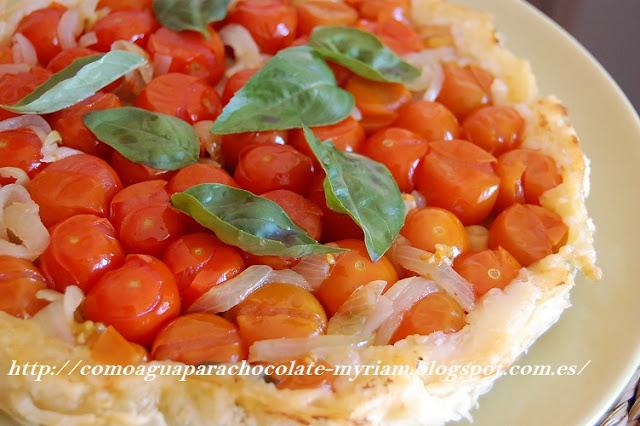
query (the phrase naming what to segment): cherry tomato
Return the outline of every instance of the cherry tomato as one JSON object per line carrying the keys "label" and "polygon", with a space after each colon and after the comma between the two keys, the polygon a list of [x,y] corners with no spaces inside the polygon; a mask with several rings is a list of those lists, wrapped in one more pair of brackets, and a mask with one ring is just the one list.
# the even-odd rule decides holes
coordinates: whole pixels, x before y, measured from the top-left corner
{"label": "cherry tomato", "polygon": [[47,302],[36,297],[36,293],[47,288],[47,282],[38,269],[29,261],[8,256],[0,256],[0,310],[19,318],[29,318],[36,314]]}
{"label": "cherry tomato", "polygon": [[11,46],[6,46],[0,47],[0,64],[10,64],[14,63],[13,54]]}
{"label": "cherry tomato", "polygon": [[169,179],[174,172],[155,169],[146,165],[132,162],[113,149],[111,156],[110,161],[111,165],[121,178],[124,185],[127,186],[146,181],[161,179]]}
{"label": "cherry tomato", "polygon": [[371,133],[381,128],[388,126],[396,120],[398,116],[397,110],[411,99],[411,94],[407,88],[402,84],[371,81],[355,75],[347,83],[345,88],[354,96],[357,105],[362,115],[362,119],[360,122],[366,132]]}
{"label": "cherry tomato", "polygon": [[444,209],[433,207],[428,207],[414,210],[407,216],[404,227],[402,229],[401,234],[408,239],[414,247],[431,252],[435,252],[437,243],[457,248],[461,252],[465,252],[468,248],[469,242],[464,226],[454,214]]}
{"label": "cherry tomato", "polygon": [[97,8],[98,9],[105,7],[112,11],[117,11],[125,9],[135,9],[139,10],[144,9],[151,9],[152,5],[152,0],[99,0]]}
{"label": "cherry tomato", "polygon": [[74,47],[62,51],[50,60],[46,68],[52,73],[56,73],[67,67],[77,59],[88,56],[93,55],[99,54],[99,52],[88,48],[82,47]]}
{"label": "cherry tomato", "polygon": [[164,327],[154,340],[151,353],[154,360],[170,360],[192,365],[208,362],[229,363],[235,363],[246,358],[246,351],[239,335],[237,327],[232,323],[219,316],[206,313],[194,313],[178,317]]}
{"label": "cherry tomato", "polygon": [[329,275],[317,290],[316,294],[329,316],[332,316],[349,297],[353,292],[363,285],[375,280],[385,280],[389,287],[398,280],[398,275],[388,258],[384,256],[376,262],[371,262],[364,243],[360,240],[345,240],[337,242],[337,246],[351,250],[339,256]]}
{"label": "cherry tomato", "polygon": [[437,101],[443,104],[456,115],[459,119],[463,119],[468,116],[476,110],[491,103],[491,86],[494,79],[489,73],[478,67],[471,65],[460,67],[454,64],[444,64],[443,68],[444,72],[444,80]]}
{"label": "cherry tomato", "polygon": [[[286,361],[272,364],[275,365],[274,373],[269,376],[278,389],[289,389],[293,390],[302,389],[316,389],[322,387],[332,387],[337,377],[334,373],[334,366],[323,360],[312,361],[308,359]],[[276,373],[278,365],[284,365],[288,367],[292,361],[295,362],[295,368],[305,367],[305,374],[301,375],[296,374],[292,375],[285,374],[281,375]],[[326,369],[320,374],[314,374],[314,368],[321,365]],[[306,374],[307,365],[311,367],[310,374]],[[320,373],[320,369],[316,372]]]}
{"label": "cherry tomato", "polygon": [[521,137],[525,124],[524,120],[514,108],[506,106],[488,106],[479,109],[466,118],[462,126],[462,133],[464,138],[491,153],[495,155],[499,155],[505,152],[513,149],[519,146],[521,142]]}
{"label": "cherry tomato", "polygon": [[226,105],[237,92],[260,70],[256,68],[249,68],[237,72],[230,76],[225,85],[223,90],[222,97],[222,104]]}
{"label": "cherry tomato", "polygon": [[363,153],[368,157],[385,165],[391,172],[400,190],[407,193],[411,192],[414,188],[414,174],[422,158],[428,152],[428,142],[412,132],[401,128],[392,127],[386,129],[380,130],[368,139]]}
{"label": "cherry tomato", "polygon": [[170,204],[170,195],[167,188],[168,182],[161,180],[152,180],[141,182],[127,187],[118,192],[113,198],[110,205],[110,211],[109,220],[118,231],[122,223],[126,217],[134,213],[141,208],[152,205],[166,205]]}
{"label": "cherry tomato", "polygon": [[294,223],[304,230],[315,240],[319,240],[322,233],[322,227],[321,223],[322,211],[315,203],[292,191],[286,190],[274,190],[261,195],[275,202],[284,210]]}
{"label": "cherry tomato", "polygon": [[36,10],[22,18],[15,31],[20,33],[30,40],[36,51],[40,64],[46,65],[49,61],[61,51],[58,38],[58,25],[61,18],[65,12],[66,8],[53,2],[52,6]]}
{"label": "cherry tomato", "polygon": [[405,20],[410,14],[410,8],[411,6],[409,0],[349,0],[346,2],[358,6],[361,18],[375,21],[387,18],[393,18],[397,20]]}
{"label": "cherry tomato", "polygon": [[217,183],[235,187],[239,186],[230,175],[223,169],[212,164],[202,163],[196,163],[180,169],[171,179],[169,183],[168,189],[171,194],[178,192],[182,192],[194,186],[205,183]]}
{"label": "cherry tomato", "polygon": [[50,282],[55,290],[63,292],[68,285],[76,285],[86,292],[95,281],[106,272],[120,266],[124,261],[124,254],[121,246],[116,237],[116,232],[110,222],[106,219],[91,215],[77,215],[57,224],[50,230],[51,240],[48,249],[40,256],[40,265],[44,274]]}
{"label": "cherry tomato", "polygon": [[89,291],[82,307],[85,318],[112,326],[129,341],[143,345],[149,345],[162,327],[180,313],[180,298],[174,276],[165,264],[152,256],[129,254],[122,267],[104,274]]}
{"label": "cherry tomato", "polygon": [[351,26],[358,20],[358,14],[356,10],[345,4],[326,0],[322,1],[312,0],[300,4],[297,9],[298,29],[298,34],[310,34],[315,27],[326,25]]}
{"label": "cherry tomato", "polygon": [[518,149],[506,153],[498,158],[497,171],[501,180],[496,209],[502,210],[515,203],[539,204],[542,194],[562,183],[562,176],[552,158],[538,151],[523,149]]}
{"label": "cherry tomato", "polygon": [[415,100],[403,105],[398,111],[398,118],[393,125],[395,126],[407,129],[417,134],[429,142],[443,140],[451,140],[456,139],[459,135],[459,126],[458,121],[451,111],[450,111],[443,105],[439,103],[420,100]]}
{"label": "cherry tomato", "polygon": [[343,87],[347,82],[354,74],[347,68],[334,62],[328,61],[327,59],[326,63],[331,69],[333,73],[338,86]]}
{"label": "cherry tomato", "polygon": [[517,260],[508,252],[500,246],[497,250],[485,250],[475,253],[462,254],[456,258],[454,265],[455,270],[463,277],[473,285],[475,296],[479,297],[483,295],[493,288],[498,288],[502,289],[508,285],[518,274],[521,267]]}
{"label": "cherry tomato", "polygon": [[465,324],[465,313],[461,306],[450,296],[443,292],[439,291],[428,295],[413,305],[411,309],[404,313],[403,318],[398,328],[391,339],[390,343],[392,344],[409,336],[414,335],[428,335],[435,332],[453,333],[463,328]]}
{"label": "cherry tomato", "polygon": [[80,150],[88,154],[106,157],[110,152],[110,148],[99,141],[95,136],[85,125],[83,121],[84,116],[90,112],[100,110],[121,107],[120,99],[115,94],[109,93],[98,93],[78,103],[52,115],[50,121],[52,128],[60,133],[64,145],[76,149]]}
{"label": "cherry tomato", "polygon": [[123,40],[132,42],[144,48],[151,33],[157,28],[158,24],[150,10],[139,10],[132,9],[126,10],[113,11],[97,21],[92,29],[96,34],[98,42],[90,47],[99,51],[106,52],[110,50],[112,43],[118,40]]}
{"label": "cherry tomato", "polygon": [[283,145],[287,142],[288,136],[287,131],[265,131],[261,132],[252,132],[224,135],[222,137],[222,153],[225,165],[235,168],[240,157],[240,153],[246,148],[251,146],[273,144]]}
{"label": "cherry tomato", "polygon": [[39,211],[43,224],[48,227],[78,214],[91,214],[105,218],[108,214],[109,204],[114,195],[120,190],[122,185],[119,178],[113,169],[100,158],[84,154],[79,154],[51,163],[28,183],[27,187],[33,200],[39,205]]}
{"label": "cherry tomato", "polygon": [[166,205],[151,205],[143,206],[137,210],[132,214],[126,215],[120,226],[119,234],[121,242],[128,252],[147,254],[157,256],[161,256],[165,249],[174,241],[185,233],[187,222],[185,222],[182,214],[167,203]]}
{"label": "cherry tomato", "polygon": [[136,106],[149,110],[175,116],[191,123],[206,120],[215,120],[220,113],[222,108],[219,96],[212,87],[204,83],[196,77],[184,74],[170,73],[155,78],[145,87],[136,100]]}
{"label": "cherry tomato", "polygon": [[313,181],[309,190],[309,199],[322,209],[322,240],[325,242],[336,241],[346,239],[363,239],[364,237],[361,229],[348,215],[335,212],[329,209],[326,203],[326,199],[323,186],[323,182],[325,178],[324,173],[320,173],[315,176]]}
{"label": "cherry tomato", "polygon": [[229,22],[241,25],[249,31],[262,52],[269,54],[274,54],[278,51],[287,47],[293,42],[296,36],[297,20],[296,9],[283,1],[279,0],[240,0],[230,12],[228,18]]}
{"label": "cherry tomato", "polygon": [[256,341],[281,338],[305,337],[322,334],[326,328],[327,318],[324,310],[316,298],[309,292],[295,285],[283,283],[273,283],[262,287],[254,292],[233,309],[232,315],[238,325],[240,334],[245,344],[249,347]]}
{"label": "cherry tomato", "polygon": [[245,264],[240,252],[237,248],[226,245],[210,234],[204,233],[193,233],[181,237],[168,246],[164,254],[164,260],[176,277],[181,296],[183,308],[187,308],[211,288],[225,281],[234,277],[244,270]]}
{"label": "cherry tomato", "polygon": [[420,51],[424,49],[424,45],[420,36],[413,28],[410,24],[391,17],[380,18],[374,25],[373,33],[390,49],[398,55],[402,56],[411,53]]}
{"label": "cherry tomato", "polygon": [[494,169],[497,160],[490,154],[475,145],[465,141],[455,140],[443,142],[432,142],[428,153],[423,159],[416,178],[416,187],[425,196],[428,205],[447,209],[452,212],[466,225],[480,224],[490,213],[497,199],[500,179]]}
{"label": "cherry tomato", "polygon": [[91,345],[91,357],[96,362],[108,365],[137,365],[147,360],[147,352],[145,348],[137,344],[129,342],[112,326],[108,326],[106,330],[99,335]]}
{"label": "cherry tomato", "polygon": [[162,26],[150,37],[147,48],[151,55],[162,55],[171,57],[172,59],[169,71],[186,74],[205,80],[209,84],[215,85],[223,76],[225,67],[225,51],[223,43],[216,30],[209,28],[208,32],[209,36],[205,38],[202,34],[192,31],[184,31],[176,32]]}
{"label": "cherry tomato", "polygon": [[313,178],[313,164],[311,159],[290,146],[286,145],[265,144],[249,147],[242,151],[234,176],[239,185],[253,193],[258,194],[279,189],[288,189],[302,194],[306,192]]}
{"label": "cherry tomato", "polygon": [[[51,75],[51,73],[45,69],[35,66],[30,71],[13,74],[5,74],[0,76],[0,104],[10,105],[14,104],[33,91],[38,86],[48,80]],[[0,120],[17,116],[19,114],[0,108]]]}
{"label": "cherry tomato", "polygon": [[514,204],[497,216],[490,228],[489,241],[489,247],[495,249],[501,246],[516,258],[519,263],[526,267],[539,260],[557,251],[567,241],[568,229],[559,215],[543,207],[527,204]]}
{"label": "cherry tomato", "polygon": [[[366,137],[364,130],[358,121],[350,117],[332,125],[320,126],[312,128],[313,133],[322,141],[331,141],[336,148],[342,151],[351,152],[358,152],[364,143]],[[301,129],[295,129],[290,132],[289,143],[303,153],[311,158],[315,158],[305,138],[304,133]]]}
{"label": "cherry tomato", "polygon": [[37,171],[44,164],[40,162],[42,156],[41,154],[42,142],[38,136],[28,129],[18,129],[0,132],[0,167],[16,167],[22,169],[32,177]]}

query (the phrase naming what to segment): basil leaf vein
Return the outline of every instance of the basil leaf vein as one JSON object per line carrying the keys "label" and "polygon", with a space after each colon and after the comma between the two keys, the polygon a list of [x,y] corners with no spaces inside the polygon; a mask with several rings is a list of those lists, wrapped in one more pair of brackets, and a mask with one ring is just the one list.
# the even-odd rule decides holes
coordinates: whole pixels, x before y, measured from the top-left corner
{"label": "basil leaf vein", "polygon": [[229,0],[153,0],[153,7],[155,15],[162,25],[175,31],[190,30],[201,32],[205,37],[209,37],[208,28],[208,24],[220,21],[226,18]]}

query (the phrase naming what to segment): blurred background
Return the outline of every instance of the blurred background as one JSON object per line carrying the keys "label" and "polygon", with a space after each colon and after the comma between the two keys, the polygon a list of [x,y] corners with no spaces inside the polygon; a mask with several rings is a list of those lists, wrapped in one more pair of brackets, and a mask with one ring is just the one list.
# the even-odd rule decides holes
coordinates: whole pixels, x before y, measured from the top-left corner
{"label": "blurred background", "polygon": [[635,107],[636,111],[640,111],[640,0],[527,0],[532,4],[556,21],[570,33],[596,57],[623,89]]}

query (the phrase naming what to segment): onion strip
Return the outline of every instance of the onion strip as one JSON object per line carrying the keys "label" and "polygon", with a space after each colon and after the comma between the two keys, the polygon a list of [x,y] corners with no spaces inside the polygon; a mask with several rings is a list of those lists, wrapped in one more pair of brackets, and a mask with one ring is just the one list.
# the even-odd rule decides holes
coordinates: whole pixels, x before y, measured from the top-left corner
{"label": "onion strip", "polygon": [[370,341],[369,337],[338,335],[319,335],[301,338],[287,338],[264,340],[255,342],[250,348],[249,353],[249,362],[274,362],[292,359],[299,359],[308,355],[319,352],[330,353],[335,350],[356,349],[366,346]]}

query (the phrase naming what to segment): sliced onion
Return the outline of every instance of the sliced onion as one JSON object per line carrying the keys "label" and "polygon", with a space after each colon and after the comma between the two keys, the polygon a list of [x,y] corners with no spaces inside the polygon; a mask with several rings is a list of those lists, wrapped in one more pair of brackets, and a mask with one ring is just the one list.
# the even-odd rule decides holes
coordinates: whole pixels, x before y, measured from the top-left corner
{"label": "sliced onion", "polygon": [[146,62],[141,66],[126,74],[124,78],[129,90],[135,95],[139,94],[148,83],[153,79],[154,73],[154,68],[149,59],[149,55],[146,51],[136,44],[125,40],[117,40],[111,44],[111,50],[122,50],[131,52],[139,55],[145,58]]}
{"label": "sliced onion", "polygon": [[300,274],[292,270],[288,269],[284,269],[282,270],[273,270],[271,271],[267,280],[267,283],[279,283],[292,284],[310,291],[312,288],[304,277]]}
{"label": "sliced onion", "polygon": [[446,62],[453,61],[457,59],[456,51],[452,48],[445,47],[436,49],[428,49],[407,55],[403,58],[408,62],[421,70],[421,75],[414,81],[408,85],[409,89],[415,92],[424,92],[423,98],[428,101],[433,101],[438,97],[444,80],[444,73],[441,63]]}
{"label": "sliced onion", "polygon": [[48,134],[51,132],[51,128],[49,124],[45,119],[38,115],[19,115],[21,116],[14,117],[1,121],[0,122],[0,132],[1,132],[23,128],[28,128],[38,135],[43,142]]}
{"label": "sliced onion", "polygon": [[75,340],[73,327],[74,321],[74,315],[76,310],[82,302],[84,298],[82,291],[76,286],[70,286],[65,289],[64,296],[46,306],[37,313],[33,318],[43,329],[47,335],[59,338],[70,344],[74,344]]}
{"label": "sliced onion", "polygon": [[249,353],[249,362],[274,362],[292,359],[299,359],[316,352],[330,353],[335,350],[354,349],[360,348],[366,346],[369,342],[369,338],[360,336],[332,335],[320,335],[303,338],[287,338],[264,340],[255,342],[250,348]]}
{"label": "sliced onion", "polygon": [[82,152],[78,150],[66,147],[58,146],[62,139],[60,135],[57,131],[52,131],[45,137],[41,151],[42,157],[41,161],[47,163],[55,162],[67,157],[75,155],[82,154]]}
{"label": "sliced onion", "polygon": [[362,118],[362,114],[360,110],[357,106],[354,106],[350,116],[355,120],[357,121],[361,121],[363,117]]}
{"label": "sliced onion", "polygon": [[167,74],[169,72],[173,59],[173,57],[166,55],[154,54],[153,62],[154,74],[156,76]]}
{"label": "sliced onion", "polygon": [[264,62],[264,56],[260,54],[259,48],[248,30],[242,26],[235,24],[229,24],[222,28],[219,33],[225,45],[230,46],[233,50],[236,62],[235,65],[227,69],[226,75],[229,76],[241,70],[249,68],[260,68]]}
{"label": "sliced onion", "polygon": [[292,269],[304,277],[314,291],[321,285],[329,275],[333,266],[336,262],[336,256],[332,254],[327,254],[323,255],[314,255],[305,257],[295,266]]}
{"label": "sliced onion", "polygon": [[30,66],[34,66],[38,64],[38,60],[36,51],[31,41],[22,34],[18,32],[14,34],[13,39],[13,44],[12,51],[14,63],[19,63],[26,64]]}
{"label": "sliced onion", "polygon": [[93,31],[83,34],[78,40],[78,45],[81,47],[88,47],[94,45],[98,42],[97,34]]}
{"label": "sliced onion", "polygon": [[210,120],[203,120],[193,124],[194,129],[199,137],[200,143],[204,145],[205,150],[209,155],[210,158],[219,164],[223,164],[223,160],[221,136],[215,134],[211,132],[211,128],[213,125],[214,121]]}
{"label": "sliced onion", "polygon": [[416,207],[418,208],[422,208],[426,207],[427,204],[426,199],[423,194],[416,190],[415,190],[411,192],[411,194],[414,198],[416,203]]}
{"label": "sliced onion", "polygon": [[488,248],[489,231],[486,227],[479,225],[472,225],[465,228],[469,243],[469,247],[470,251],[477,252],[485,250]]}
{"label": "sliced onion", "polygon": [[331,318],[328,323],[327,330],[327,334],[336,335],[350,335],[363,334],[364,328],[371,316],[374,312],[378,302],[388,283],[382,280],[377,280],[369,283],[357,289],[351,295]]}
{"label": "sliced onion", "polygon": [[30,181],[29,177],[25,171],[19,168],[13,167],[0,167],[0,177],[7,178],[11,178],[15,179],[15,184],[24,186]]}
{"label": "sliced onion", "polygon": [[15,64],[0,64],[0,75],[11,74],[16,74],[24,72],[28,72],[31,68],[31,66],[27,64],[21,63]]}
{"label": "sliced onion", "polygon": [[[38,205],[33,201],[25,188],[17,184],[11,184],[0,187],[0,255],[6,255],[34,261],[47,247],[49,243],[49,233],[40,220]],[[20,242],[12,241],[11,235],[18,238]]]}
{"label": "sliced onion", "polygon": [[73,9],[69,9],[63,14],[58,23],[57,32],[59,42],[62,49],[69,49],[77,46],[76,38],[79,36],[83,29],[82,21],[79,12]]}

